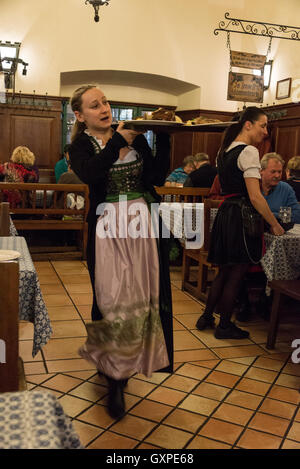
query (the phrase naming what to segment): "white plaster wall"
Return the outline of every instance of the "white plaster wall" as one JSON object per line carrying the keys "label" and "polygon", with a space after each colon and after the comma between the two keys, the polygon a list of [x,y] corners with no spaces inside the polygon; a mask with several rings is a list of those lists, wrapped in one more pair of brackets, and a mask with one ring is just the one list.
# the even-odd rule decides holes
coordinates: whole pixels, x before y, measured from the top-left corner
{"label": "white plaster wall", "polygon": [[[93,8],[80,0],[0,0],[0,40],[22,41],[20,56],[29,64],[27,77],[22,76],[20,66],[17,77],[16,91],[54,95],[69,95],[76,86],[61,87],[60,72],[87,70],[120,70],[156,74],[184,81],[196,85],[198,90],[181,95],[144,88],[142,81],[140,87],[105,85],[110,99],[176,105],[183,109],[199,108],[232,111],[244,104],[227,101],[227,80],[229,65],[229,53],[226,47],[226,34],[213,35],[213,30],[224,17],[226,10],[234,17],[295,25],[300,17],[300,0],[250,0],[146,0],[111,0],[111,5],[100,7],[100,23],[93,22]],[[300,78],[300,42],[296,42],[274,39],[271,56],[274,60],[271,90],[265,93],[265,103],[271,104],[275,101],[276,81],[287,77]],[[261,53],[266,53],[268,39],[231,34],[232,49]]]}

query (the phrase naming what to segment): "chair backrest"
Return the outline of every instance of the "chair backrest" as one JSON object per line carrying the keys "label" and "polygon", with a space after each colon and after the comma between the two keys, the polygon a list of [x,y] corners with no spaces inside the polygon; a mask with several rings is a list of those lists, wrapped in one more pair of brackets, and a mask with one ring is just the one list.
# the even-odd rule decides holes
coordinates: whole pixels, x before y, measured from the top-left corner
{"label": "chair backrest", "polygon": [[208,195],[210,188],[186,187],[160,186],[162,187],[155,187],[156,192],[162,197],[162,202],[183,202],[187,203],[191,202],[194,203],[199,202],[203,202],[204,197]]}
{"label": "chair backrest", "polygon": [[7,202],[1,202],[0,205],[0,236],[9,236],[10,234],[10,222],[9,207],[9,203]]}
{"label": "chair backrest", "polygon": [[205,199],[204,202],[204,244],[203,248],[205,252],[209,250],[210,242],[210,237],[212,226],[212,222],[215,218],[216,212],[222,202],[221,200]]}

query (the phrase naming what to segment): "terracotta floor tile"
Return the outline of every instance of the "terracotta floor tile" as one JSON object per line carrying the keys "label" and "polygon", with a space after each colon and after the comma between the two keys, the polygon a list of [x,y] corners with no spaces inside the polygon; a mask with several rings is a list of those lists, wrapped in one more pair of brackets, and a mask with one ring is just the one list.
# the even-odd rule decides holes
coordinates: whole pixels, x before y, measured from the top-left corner
{"label": "terracotta floor tile", "polygon": [[300,385],[300,381],[299,377],[281,373],[281,374],[276,381],[276,385],[284,386],[295,389],[299,390]]}
{"label": "terracotta floor tile", "polygon": [[93,307],[89,304],[87,305],[76,305],[76,307],[81,317],[88,322],[92,321],[91,320],[91,307]]}
{"label": "terracotta floor tile", "polygon": [[147,450],[154,449],[161,449],[157,446],[145,443],[142,443],[135,448],[137,449],[149,449]]}
{"label": "terracotta floor tile", "polygon": [[51,306],[47,307],[47,308],[49,315],[51,321],[66,321],[77,320],[81,319],[75,307],[73,305],[71,306]]}
{"label": "terracotta floor tile", "polygon": [[182,376],[175,374],[174,374],[164,382],[164,386],[168,387],[185,392],[189,392],[198,384],[198,380],[193,379]]}
{"label": "terracotta floor tile", "polygon": [[208,374],[209,373],[209,369],[203,368],[199,366],[193,364],[187,363],[182,366],[176,372],[176,374],[185,376],[196,379],[197,380],[201,380],[205,378]]}
{"label": "terracotta floor tile", "polygon": [[43,295],[44,300],[47,307],[50,306],[70,306],[73,304],[72,303],[68,295],[66,294],[49,295],[47,294],[48,295]]}
{"label": "terracotta floor tile", "polygon": [[278,374],[278,372],[264,369],[260,368],[255,368],[257,367],[252,366],[247,372],[245,375],[246,378],[252,379],[268,383],[273,383]]}
{"label": "terracotta floor tile", "polygon": [[149,399],[144,399],[138,404],[130,410],[130,414],[156,421],[156,422],[160,422],[173,408],[164,404],[148,400]]}
{"label": "terracotta floor tile", "polygon": [[65,414],[73,418],[89,407],[91,403],[75,397],[69,395],[65,395],[59,399],[59,402],[62,406],[64,410]]}
{"label": "terracotta floor tile", "polygon": [[285,401],[294,404],[299,404],[300,402],[300,395],[297,389],[290,389],[286,387],[275,385],[271,388],[271,389],[268,395],[269,398],[276,399],[281,401]]}
{"label": "terracotta floor tile", "polygon": [[94,365],[90,363],[83,359],[71,359],[65,360],[62,359],[58,360],[50,360],[46,361],[48,370],[51,373],[65,372],[82,371],[92,370],[95,371],[95,369]]}
{"label": "terracotta floor tile", "polygon": [[247,429],[240,439],[237,443],[237,446],[246,449],[278,449],[281,442],[281,438],[271,435],[256,431],[255,430]]}
{"label": "terracotta floor tile", "polygon": [[176,289],[172,289],[172,299],[173,303],[175,301],[189,300],[193,300],[192,299],[187,293],[177,289],[176,287]]}
{"label": "terracotta floor tile", "polygon": [[278,371],[283,367],[284,363],[284,362],[279,361],[272,359],[264,357],[258,357],[258,358],[255,362],[254,366],[258,368],[261,368],[269,370]]}
{"label": "terracotta floor tile", "polygon": [[295,417],[295,421],[298,422],[300,422],[300,409],[299,409]]}
{"label": "terracotta floor tile", "polygon": [[[116,421],[111,417],[108,414],[105,406],[95,404],[95,405],[91,407],[86,411],[80,415],[81,416],[76,419],[93,425],[94,425],[98,426],[102,428],[106,428]],[[86,402],[88,401],[82,401],[89,405],[91,404]]]}
{"label": "terracotta floor tile", "polygon": [[27,362],[29,363],[24,363],[24,368],[25,376],[27,377],[31,375],[42,374],[48,373],[47,372],[43,362]]}
{"label": "terracotta floor tile", "polygon": [[95,375],[95,371],[77,371],[79,372],[73,371],[75,372],[68,372],[67,375],[73,377],[84,380],[91,378]]}
{"label": "terracotta floor tile", "polygon": [[173,329],[174,331],[181,330],[186,330],[184,326],[178,321],[174,318],[173,319]]}
{"label": "terracotta floor tile", "polygon": [[164,420],[164,424],[172,426],[179,429],[195,433],[201,425],[205,422],[206,418],[204,416],[186,411],[182,409],[176,409]]}
{"label": "terracotta floor tile", "polygon": [[119,433],[125,436],[139,440],[144,439],[149,432],[156,426],[156,423],[128,414],[126,414],[125,417],[113,425],[110,430],[116,433]]}
{"label": "terracotta floor tile", "polygon": [[198,313],[180,314],[176,314],[176,318],[175,319],[182,324],[187,328],[190,330],[194,330],[193,329],[196,331],[195,327],[197,327],[195,325],[201,313],[197,312]]}
{"label": "terracotta floor tile", "polygon": [[299,364],[289,363],[284,367],[283,372],[284,373],[300,377],[300,368]]}
{"label": "terracotta floor tile", "polygon": [[38,277],[40,285],[49,284],[55,285],[56,284],[61,284],[59,277],[55,274],[41,273],[43,274],[38,274]]}
{"label": "terracotta floor tile", "polygon": [[270,415],[264,414],[258,411],[251,421],[248,426],[253,429],[268,433],[270,433],[274,435],[283,437],[289,425],[289,421],[285,419],[280,418]]}
{"label": "terracotta floor tile", "polygon": [[198,436],[196,436],[188,445],[186,448],[189,449],[201,449],[205,450],[206,449],[230,449],[232,445],[228,445],[224,443],[217,442],[217,441],[202,437]]}
{"label": "terracotta floor tile", "polygon": [[174,362],[191,362],[201,360],[205,360],[214,359],[217,357],[210,350],[206,349],[199,349],[201,350],[181,351],[175,351],[174,354]]}
{"label": "terracotta floor tile", "polygon": [[146,438],[145,442],[154,444],[162,448],[171,449],[180,449],[184,447],[192,436],[191,434],[180,430],[163,425],[161,425],[155,430],[153,432],[150,436]]}
{"label": "terracotta floor tile", "polygon": [[295,440],[298,442],[300,442],[300,423],[296,422],[294,422],[287,436],[288,439]]}
{"label": "terracotta floor tile", "polygon": [[51,377],[53,377],[53,374],[38,374],[36,375],[32,375],[28,376],[27,381],[31,383],[38,384],[40,384],[44,382],[50,378]]}
{"label": "terracotta floor tile", "polygon": [[177,316],[178,313],[180,315],[183,314],[198,313],[198,317],[203,310],[203,307],[198,303],[192,300],[179,300],[177,301],[173,301],[173,314]]}
{"label": "terracotta floor tile", "polygon": [[186,393],[184,393],[180,391],[169,389],[162,386],[161,387],[155,390],[149,395],[148,394],[148,399],[163,403],[167,405],[176,406],[180,401],[186,397]]}
{"label": "terracotta floor tile", "polygon": [[59,374],[46,381],[43,385],[48,388],[56,390],[64,393],[69,392],[69,391],[77,386],[83,382],[79,379],[74,378],[60,374]]}
{"label": "terracotta floor tile", "polygon": [[191,394],[193,395],[186,396],[188,397],[179,405],[179,408],[187,410],[193,412],[208,416],[212,414],[212,413],[219,404],[219,402],[217,401],[200,396]]}
{"label": "terracotta floor tile", "polygon": [[75,419],[72,422],[75,431],[79,437],[80,440],[83,445],[86,446],[93,440],[103,432],[104,430],[88,424],[79,421]]}
{"label": "terracotta floor tile", "polygon": [[212,351],[219,357],[223,359],[226,359],[239,357],[254,356],[261,355],[266,352],[260,346],[254,345],[250,345],[238,346],[238,345],[234,347],[228,347],[212,348]]}
{"label": "terracotta floor tile", "polygon": [[181,289],[182,285],[182,281],[180,280],[171,280],[171,283],[172,287],[177,287],[175,288]]}
{"label": "terracotta floor tile", "polygon": [[298,442],[286,439],[283,444],[282,447],[282,449],[300,449],[300,443],[298,443]]}
{"label": "terracotta floor tile", "polygon": [[233,444],[237,440],[243,429],[243,427],[230,423],[225,422],[211,418],[203,427],[199,433],[200,436],[204,436],[210,438],[223,442],[230,444]]}
{"label": "terracotta floor tile", "polygon": [[107,387],[101,386],[94,383],[86,382],[85,382],[72,391],[69,392],[69,394],[78,397],[95,402],[99,400],[105,395],[109,392],[108,391]]}
{"label": "terracotta floor tile", "polygon": [[42,386],[36,386],[34,389],[34,391],[38,391],[48,393],[50,392],[52,394],[58,399],[63,396],[63,393],[59,392],[60,391],[50,390],[49,392],[49,389]]}
{"label": "terracotta floor tile", "polygon": [[218,360],[202,360],[198,362],[194,362],[194,365],[199,365],[205,368],[211,369],[215,367],[220,362],[219,358]]}
{"label": "terracotta floor tile", "polygon": [[32,340],[23,340],[19,341],[19,355],[22,359],[24,363],[27,362],[38,362],[43,360],[43,358],[40,351],[36,354],[34,358],[33,358],[32,354],[33,344]]}
{"label": "terracotta floor tile", "polygon": [[242,357],[238,358],[232,358],[228,360],[231,362],[237,363],[245,365],[250,365],[255,361],[256,357]]}
{"label": "terracotta floor tile", "polygon": [[238,376],[227,373],[225,373],[218,371],[212,371],[209,375],[205,380],[207,382],[223,386],[232,388],[237,382],[240,378]]}
{"label": "terracotta floor tile", "polygon": [[84,273],[79,275],[63,273],[62,275],[60,272],[59,277],[59,279],[65,284],[90,284],[90,278],[88,273]]}
{"label": "terracotta floor tile", "polygon": [[19,321],[19,340],[33,340],[34,330],[34,326],[32,323],[21,321]]}
{"label": "terracotta floor tile", "polygon": [[249,409],[253,410],[257,409],[258,405],[259,405],[263,398],[260,396],[255,395],[244,392],[234,390],[226,397],[225,401],[228,403],[239,406]]}
{"label": "terracotta floor tile", "polygon": [[108,431],[101,433],[100,438],[98,438],[86,448],[91,449],[122,449],[134,449],[138,442],[135,440],[119,435],[113,433]]}
{"label": "terracotta floor tile", "polygon": [[247,378],[242,378],[242,380],[237,384],[236,389],[238,390],[247,392],[260,395],[263,396],[267,393],[270,388],[271,384],[269,383],[264,383],[264,382],[251,379]]}
{"label": "terracotta floor tile", "polygon": [[[279,353],[273,350],[268,350],[268,355],[264,356],[269,359],[281,361],[285,362],[288,358],[290,356],[290,352],[284,353]],[[271,352],[273,353],[270,353]]]}
{"label": "terracotta floor tile", "polygon": [[87,335],[86,329],[82,321],[81,320],[77,320],[65,321],[59,320],[61,321],[51,321],[51,323],[53,331],[52,339],[58,338],[75,337],[86,337]]}
{"label": "terracotta floor tile", "polygon": [[227,360],[223,360],[215,369],[217,371],[221,371],[227,373],[234,374],[232,375],[242,376],[248,368],[248,365],[245,365],[231,362]]}
{"label": "terracotta floor tile", "polygon": [[193,394],[194,394],[220,401],[223,400],[226,395],[229,391],[229,389],[227,388],[212,384],[206,382],[202,382],[194,391],[193,389]]}
{"label": "terracotta floor tile", "polygon": [[79,305],[92,305],[93,301],[93,297],[92,293],[86,294],[87,293],[83,293],[79,294],[74,294],[70,295],[73,302],[76,306]]}
{"label": "terracotta floor tile", "polygon": [[155,385],[151,383],[140,380],[138,379],[133,378],[129,379],[128,384],[126,388],[126,392],[131,393],[131,394],[143,397],[150,393],[155,387]]}
{"label": "terracotta floor tile", "polygon": [[174,331],[173,336],[174,334],[174,349],[175,351],[182,350],[186,350],[206,348],[204,344],[194,336],[194,335],[187,331]]}
{"label": "terracotta floor tile", "polygon": [[84,337],[79,338],[73,338],[51,339],[43,348],[43,352],[46,360],[53,360],[73,358],[79,358],[78,351],[79,347],[83,345],[85,341]]}
{"label": "terracotta floor tile", "polygon": [[214,418],[223,420],[240,425],[245,426],[252,416],[254,411],[231,405],[232,404],[223,403],[216,411],[213,416]]}
{"label": "terracotta floor tile", "polygon": [[41,289],[43,296],[46,295],[53,295],[60,294],[65,295],[66,293],[66,291],[62,284],[42,284],[41,287]]}
{"label": "terracotta floor tile", "polygon": [[86,294],[91,294],[92,292],[92,287],[90,283],[86,283],[74,284],[75,283],[66,284],[65,282],[64,286],[70,295],[75,294],[85,293]]}
{"label": "terracotta floor tile", "polygon": [[161,384],[164,380],[170,376],[170,374],[168,373],[154,372],[151,377],[146,377],[145,375],[141,374],[137,374],[136,373],[135,378],[155,384]]}
{"label": "terracotta floor tile", "polygon": [[288,403],[282,402],[275,400],[267,398],[263,403],[260,408],[260,411],[269,414],[279,417],[285,418],[290,420],[293,416],[297,407],[295,405]]}

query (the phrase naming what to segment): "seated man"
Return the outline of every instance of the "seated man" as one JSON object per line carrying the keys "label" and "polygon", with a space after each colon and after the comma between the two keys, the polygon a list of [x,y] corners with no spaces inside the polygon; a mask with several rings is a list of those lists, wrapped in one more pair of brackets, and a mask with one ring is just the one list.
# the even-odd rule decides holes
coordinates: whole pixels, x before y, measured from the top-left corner
{"label": "seated man", "polygon": [[261,174],[262,192],[271,210],[277,219],[279,216],[279,211],[280,207],[291,207],[292,214],[291,221],[293,223],[300,224],[300,205],[297,200],[295,193],[291,186],[287,183],[281,181],[283,167],[284,161],[280,155],[275,153],[266,153],[261,160]]}
{"label": "seated man", "polygon": [[199,153],[194,156],[195,165],[197,169],[189,174],[184,184],[184,187],[200,187],[207,188],[211,186],[217,173],[217,169],[210,164],[209,160],[209,156],[205,153]]}
{"label": "seated man", "polygon": [[164,185],[169,186],[174,185],[173,183],[180,185],[182,187],[186,179],[190,173],[196,169],[194,162],[194,157],[192,156],[188,156],[184,158],[182,166],[176,169],[168,176]]}

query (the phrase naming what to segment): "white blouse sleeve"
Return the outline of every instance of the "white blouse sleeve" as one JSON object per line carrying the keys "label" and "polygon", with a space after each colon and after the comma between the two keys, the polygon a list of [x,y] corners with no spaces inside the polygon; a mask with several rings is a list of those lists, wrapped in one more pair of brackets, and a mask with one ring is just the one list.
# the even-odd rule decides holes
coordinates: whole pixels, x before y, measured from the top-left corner
{"label": "white blouse sleeve", "polygon": [[247,145],[240,154],[237,161],[238,168],[244,173],[244,178],[248,178],[252,177],[253,178],[261,179],[260,172],[261,168],[258,149],[251,145]]}

